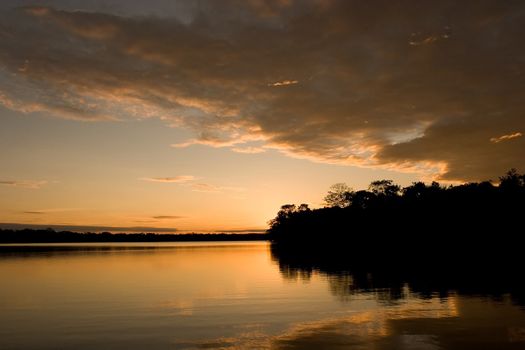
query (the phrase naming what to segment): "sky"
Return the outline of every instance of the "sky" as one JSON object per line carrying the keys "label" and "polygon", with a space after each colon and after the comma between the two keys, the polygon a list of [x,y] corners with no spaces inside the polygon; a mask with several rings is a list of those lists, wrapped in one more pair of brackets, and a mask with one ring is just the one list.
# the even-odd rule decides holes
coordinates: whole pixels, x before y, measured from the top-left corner
{"label": "sky", "polygon": [[282,204],[291,203],[322,207],[324,194],[333,183],[344,182],[355,189],[364,189],[372,180],[391,179],[404,186],[416,181],[464,182],[496,179],[512,167],[525,171],[525,45],[525,3],[521,1],[401,1],[271,0],[172,1],[97,0],[13,1],[0,2],[0,223],[110,227],[134,230],[199,231],[264,229]]}

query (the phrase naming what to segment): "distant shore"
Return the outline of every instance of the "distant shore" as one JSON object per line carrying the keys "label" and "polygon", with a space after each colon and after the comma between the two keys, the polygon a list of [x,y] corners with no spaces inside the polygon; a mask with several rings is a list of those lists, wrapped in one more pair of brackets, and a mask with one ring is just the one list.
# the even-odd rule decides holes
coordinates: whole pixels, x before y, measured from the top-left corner
{"label": "distant shore", "polygon": [[84,242],[88,243],[93,242],[181,242],[204,241],[247,241],[268,240],[268,235],[264,233],[195,233],[173,234],[141,233],[113,233],[107,232],[97,233],[89,232],[55,231],[51,229],[24,229],[18,230],[0,229],[0,243],[80,243]]}

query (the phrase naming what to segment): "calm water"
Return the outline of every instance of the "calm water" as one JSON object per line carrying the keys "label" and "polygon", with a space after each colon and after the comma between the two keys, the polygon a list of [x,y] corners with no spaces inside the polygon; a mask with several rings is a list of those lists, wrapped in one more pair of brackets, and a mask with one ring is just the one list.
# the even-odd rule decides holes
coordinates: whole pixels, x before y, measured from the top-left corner
{"label": "calm water", "polygon": [[364,275],[365,288],[352,273],[294,266],[286,263],[263,242],[235,242],[208,243],[130,244],[35,245],[31,248],[0,248],[0,349],[9,349],[309,349],[525,349],[525,311],[512,295],[502,291],[496,297],[474,291],[466,293],[446,290],[418,292],[408,282],[388,289],[382,285],[374,286],[372,275]]}

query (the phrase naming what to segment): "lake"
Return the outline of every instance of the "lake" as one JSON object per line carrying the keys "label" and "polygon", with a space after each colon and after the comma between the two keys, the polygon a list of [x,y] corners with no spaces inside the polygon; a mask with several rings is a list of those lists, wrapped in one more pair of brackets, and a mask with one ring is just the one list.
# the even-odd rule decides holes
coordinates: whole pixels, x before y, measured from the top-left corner
{"label": "lake", "polygon": [[4,245],[0,247],[0,349],[378,349],[525,349],[525,314],[520,291],[499,283],[496,289],[477,284],[448,286],[431,278],[436,284],[422,283],[418,276],[395,278],[375,277],[374,273],[337,268],[332,269],[302,260],[300,264],[271,248],[267,242],[193,242],[189,243],[40,244],[22,246]]}

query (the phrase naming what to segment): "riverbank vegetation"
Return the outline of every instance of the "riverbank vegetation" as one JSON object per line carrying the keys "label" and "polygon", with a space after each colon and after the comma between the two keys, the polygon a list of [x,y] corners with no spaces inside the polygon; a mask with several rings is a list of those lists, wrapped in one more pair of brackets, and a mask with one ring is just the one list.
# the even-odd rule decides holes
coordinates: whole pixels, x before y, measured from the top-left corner
{"label": "riverbank vegetation", "polygon": [[325,198],[325,208],[311,209],[305,204],[296,205],[292,204],[283,205],[275,218],[270,221],[268,233],[271,241],[285,245],[312,245],[318,247],[326,244],[332,249],[342,248],[354,256],[369,256],[378,252],[386,256],[398,256],[409,250],[412,258],[417,251],[422,257],[432,251],[445,252],[464,252],[468,250],[475,250],[477,246],[492,247],[492,252],[496,253],[499,246],[506,251],[519,241],[525,230],[525,176],[512,169],[495,183],[488,181],[467,183],[454,186],[443,186],[436,182],[429,184],[418,182],[403,188],[389,180],[373,181],[366,190],[355,191],[343,183],[332,186]]}

